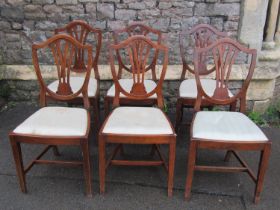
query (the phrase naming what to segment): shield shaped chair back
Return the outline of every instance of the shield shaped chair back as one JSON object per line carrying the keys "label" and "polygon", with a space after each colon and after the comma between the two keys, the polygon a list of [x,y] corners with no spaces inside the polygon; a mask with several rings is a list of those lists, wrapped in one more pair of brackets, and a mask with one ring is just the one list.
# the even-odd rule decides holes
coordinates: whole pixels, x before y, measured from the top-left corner
{"label": "shield shaped chair back", "polygon": [[[94,71],[94,75],[97,80],[101,79],[100,78],[98,70],[98,63],[102,42],[102,32],[100,29],[91,27],[91,26],[84,21],[80,20],[74,20],[68,24],[64,27],[55,29],[55,34],[59,34],[64,33],[68,34],[84,45],[87,44],[91,44],[93,48],[93,56],[92,58],[93,62],[92,67]],[[75,54],[75,58],[74,67],[73,65],[72,71],[79,73],[82,73],[87,71],[86,65],[85,64],[84,51],[80,49],[80,50],[76,51]]]}
{"label": "shield shaped chair back", "polygon": [[[115,86],[115,95],[113,105],[115,107],[119,105],[120,98],[120,94],[125,95],[128,99],[137,100],[142,100],[146,99],[155,94],[156,94],[157,98],[157,103],[158,107],[163,108],[163,103],[162,86],[166,72],[167,68],[168,60],[168,49],[166,46],[153,42],[145,36],[140,35],[136,35],[128,38],[128,39],[120,43],[111,45],[110,47],[109,56],[111,68],[112,73]],[[148,91],[146,89],[144,83],[145,78],[147,73],[146,69],[149,62],[148,61],[154,59],[153,54],[150,53],[154,51],[158,51],[162,61],[162,67],[159,79],[156,85],[152,90]],[[118,54],[121,53],[125,56],[130,69],[133,82],[130,92],[126,91],[120,84],[115,65],[116,59],[119,63]],[[156,65],[159,61],[159,58],[155,63]]]}
{"label": "shield shaped chair back", "polygon": [[[213,104],[220,105],[229,105],[236,101],[240,101],[239,107],[241,112],[245,112],[246,106],[246,94],[250,81],[251,81],[256,64],[256,59],[257,53],[255,49],[250,49],[242,45],[238,42],[232,39],[228,38],[224,38],[218,40],[210,45],[204,48],[199,47],[195,48],[194,56],[194,60],[195,76],[197,85],[198,93],[197,99],[195,105],[195,109],[199,111],[202,99],[208,101]],[[213,95],[208,95],[204,89],[201,83],[200,64],[200,57],[204,57],[206,65],[212,65],[213,69],[216,79],[216,85],[215,90]],[[229,92],[230,86],[230,81],[236,73],[236,71],[242,71],[244,79],[240,87],[233,91]],[[241,62],[242,58],[248,59],[248,64],[242,64]]]}
{"label": "shield shaped chair back", "polygon": [[[194,26],[191,30],[187,30],[187,29],[182,31],[179,36],[180,47],[180,51],[183,67],[182,73],[181,76],[181,80],[184,80],[186,76],[187,71],[188,71],[192,74],[194,74],[194,69],[190,63],[193,64],[193,59],[194,48],[198,48],[196,47],[202,48],[206,47],[210,45],[217,40],[221,38],[227,37],[227,33],[225,32],[221,32],[216,29],[213,27],[207,24],[201,24]],[[198,59],[199,69],[199,74],[202,75],[207,75],[211,73],[216,70],[213,68],[208,68],[205,64],[205,59],[201,54],[201,57],[195,59]]]}
{"label": "shield shaped chair back", "polygon": [[[85,108],[89,108],[89,102],[87,89],[91,71],[92,63],[93,63],[92,56],[92,47],[89,45],[84,45],[71,36],[64,34],[58,34],[41,43],[33,44],[32,47],[32,52],[33,62],[36,74],[39,82],[40,88],[40,103],[42,106],[46,106],[46,92],[48,96],[56,100],[65,101],[70,101],[76,98],[82,93]],[[86,60],[85,67],[86,71],[84,75],[84,80],[81,86],[76,90],[78,91],[73,91],[70,78],[71,74],[76,74],[72,71],[75,66],[75,53],[82,50]],[[44,59],[42,58],[47,57],[54,63],[48,63],[53,65],[55,73],[51,75],[55,76],[58,81],[57,91],[50,90],[47,84],[47,80],[44,78],[45,72],[44,65],[41,65],[40,59]],[[46,52],[43,54],[37,52]]]}
{"label": "shield shaped chair back", "polygon": [[[162,36],[161,31],[152,28],[143,24],[139,23],[134,23],[123,29],[120,29],[113,31],[113,36],[114,44],[116,44],[132,36],[138,35],[142,35],[147,37],[149,38],[158,44],[160,44],[162,40]],[[158,51],[153,51],[155,52],[150,52],[153,57],[153,58],[147,66],[145,70],[146,71],[151,71],[153,81],[157,79],[156,74],[156,69],[155,69],[157,58],[158,60]],[[122,76],[122,71],[123,69],[131,73],[131,69],[124,61],[123,63],[123,59],[119,53],[117,51],[117,57],[119,61],[119,67],[118,74],[119,80]]]}

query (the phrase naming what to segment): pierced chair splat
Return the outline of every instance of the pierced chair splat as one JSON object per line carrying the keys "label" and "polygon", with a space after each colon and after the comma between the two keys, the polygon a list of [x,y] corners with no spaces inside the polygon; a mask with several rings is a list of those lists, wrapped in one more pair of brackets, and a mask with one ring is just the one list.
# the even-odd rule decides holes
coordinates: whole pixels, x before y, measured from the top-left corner
{"label": "pierced chair splat", "polygon": [[[184,30],[180,33],[179,37],[180,47],[180,51],[183,67],[182,65],[181,83],[179,89],[178,97],[176,107],[176,119],[175,130],[177,131],[181,123],[183,116],[184,107],[193,108],[197,97],[197,90],[195,78],[191,78],[194,77],[194,68],[190,63],[194,64],[193,52],[195,47],[201,48],[206,47],[210,45],[214,42],[219,39],[227,36],[227,32],[221,32],[211,26],[207,24],[200,24],[195,26],[189,30]],[[210,80],[211,74],[215,71],[215,67],[210,67],[205,64],[205,55],[200,55],[202,56],[197,58],[199,62],[199,75],[206,77],[200,80],[208,94],[213,94],[215,87],[215,78],[211,79]],[[202,106],[206,107],[212,105],[203,100]],[[191,77],[186,80],[186,76]],[[185,46],[188,45],[188,47]]]}
{"label": "pierced chair splat", "polygon": [[[92,69],[94,73],[94,77],[95,78],[91,77],[88,84],[89,85],[88,90],[88,96],[90,100],[90,103],[93,109],[93,115],[96,131],[99,127],[99,120],[100,116],[99,112],[100,102],[99,98],[100,80],[99,72],[98,67],[98,61],[101,47],[102,43],[102,30],[92,27],[84,21],[80,20],[74,20],[68,24],[64,27],[55,29],[55,34],[67,34],[73,37],[83,45],[88,44],[92,45],[93,49],[93,58]],[[72,89],[77,90],[81,86],[83,82],[83,78],[82,74],[83,74],[87,71],[85,63],[85,53],[82,49],[79,49],[75,52],[74,67],[70,70],[76,73],[76,75],[70,77]],[[57,90],[58,80],[52,82],[48,87],[53,91]],[[82,104],[83,102],[82,95],[78,95],[80,96],[75,99],[70,103],[75,103]]]}
{"label": "pierced chair splat", "polygon": [[[87,196],[92,196],[91,171],[89,148],[90,118],[89,110],[88,86],[92,64],[92,47],[89,45],[83,45],[71,36],[63,34],[56,35],[41,43],[32,45],[32,57],[35,70],[40,87],[40,103],[42,107],[9,133],[10,140],[20,185],[22,192],[27,192],[26,187],[26,173],[36,164],[56,164],[72,166],[83,166],[83,170],[85,178]],[[48,49],[51,54],[47,55],[53,57],[57,69],[58,83],[57,90],[54,91],[45,83],[43,66],[40,65],[39,60],[38,51],[43,49]],[[43,155],[52,147],[54,150],[54,154],[59,156],[57,145],[72,145],[81,146],[83,157],[83,161],[42,160]],[[86,71],[80,86],[77,90],[71,87],[70,72],[74,65],[74,58],[76,50],[81,50],[85,51],[88,57],[85,65]],[[24,167],[21,146],[22,143],[27,144],[47,145],[45,149],[26,167]],[[66,102],[73,100],[81,95],[84,103],[84,108],[75,108],[56,106],[46,106],[46,95],[54,99]],[[42,60],[46,54],[41,56]]]}
{"label": "pierced chair splat", "polygon": [[[147,26],[140,23],[134,23],[125,28],[113,31],[113,36],[114,44],[117,44],[123,40],[136,35],[142,35],[149,38],[158,44],[162,43],[161,42],[161,36],[162,36],[160,31]],[[127,74],[132,74],[132,69],[130,65],[128,65],[129,61],[125,60],[126,55],[122,55],[119,51],[117,51],[118,67],[118,71],[117,75],[120,83],[128,92],[130,90],[133,84],[132,80],[128,78],[122,78]],[[148,59],[146,67],[145,66],[145,71],[148,71],[151,75],[150,74],[151,79],[145,79],[144,83],[146,90],[151,91],[156,86],[156,82],[155,82],[157,78],[156,73],[156,63],[158,59],[158,51],[149,52],[151,57],[152,55],[152,59]],[[105,117],[109,114],[110,110],[110,106],[113,102],[115,94],[115,85],[113,84],[109,89],[104,99]],[[139,105],[140,103],[144,106],[151,106],[156,104],[157,102],[155,95],[153,95],[146,99],[140,100],[136,103]],[[122,93],[120,100],[120,104],[126,104],[131,105],[135,102],[129,99],[124,95]]]}
{"label": "pierced chair splat", "polygon": [[[271,142],[257,125],[244,114],[246,107],[246,93],[256,65],[256,50],[245,47],[233,40],[228,38],[223,38],[205,48],[196,48],[194,53],[195,67],[195,75],[198,92],[195,108],[197,112],[193,119],[191,129],[190,143],[188,157],[188,164],[185,194],[186,199],[190,198],[191,189],[194,171],[225,172],[247,172],[256,185],[254,199],[255,204],[259,202],[264,180],[264,176],[268,165],[271,147]],[[232,153],[240,163],[242,167],[222,166],[213,166],[197,165],[196,158],[198,149],[203,149],[226,150],[225,162],[229,160]],[[208,94],[201,82],[201,76],[199,73],[199,63],[198,58],[202,55],[207,55],[207,60],[215,64],[216,86],[213,94]],[[228,90],[232,73],[234,70],[233,65],[237,63],[240,56],[248,56],[249,65],[244,65],[247,69],[247,74],[240,89],[235,91],[235,94],[230,94]],[[244,160],[240,156],[237,151],[260,151],[260,156],[259,167],[256,175]],[[224,111],[200,111],[203,99],[212,104],[228,106],[235,102],[239,105],[238,110]]]}
{"label": "pierced chair splat", "polygon": [[[168,196],[172,196],[175,157],[176,135],[169,120],[162,110],[163,106],[162,86],[167,67],[168,59],[168,51],[167,47],[153,42],[149,39],[143,36],[133,36],[118,44],[111,45],[110,50],[110,63],[115,86],[115,95],[113,103],[114,109],[105,121],[99,133],[99,164],[100,190],[101,194],[105,192],[105,183],[106,171],[110,165],[139,166],[156,166],[163,165],[168,173]],[[121,160],[115,158],[123,144],[152,145],[159,156],[160,160],[143,161]],[[153,48],[163,55],[163,65],[159,80],[154,88],[150,90],[145,88],[145,80],[147,60]],[[117,54],[121,50],[125,50],[131,65],[132,77],[132,85],[128,91],[119,81],[115,67],[115,62]],[[138,102],[155,94],[158,108],[154,107],[125,106],[119,107],[120,104],[121,94],[125,95],[129,99]],[[160,145],[169,145],[169,163],[167,164],[163,155],[160,150]],[[110,156],[106,159],[106,144],[117,144],[116,148]]]}

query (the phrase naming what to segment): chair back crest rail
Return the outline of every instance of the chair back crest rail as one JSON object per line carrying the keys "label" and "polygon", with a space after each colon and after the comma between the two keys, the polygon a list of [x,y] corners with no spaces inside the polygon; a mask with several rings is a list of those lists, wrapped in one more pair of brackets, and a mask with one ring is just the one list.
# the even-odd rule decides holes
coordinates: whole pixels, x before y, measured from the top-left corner
{"label": "chair back crest rail", "polygon": [[[184,48],[184,41],[187,37],[188,38],[188,42],[192,42],[188,44],[187,53],[192,54],[195,47],[204,48],[210,45],[217,40],[221,38],[227,37],[227,33],[225,32],[221,32],[216,29],[213,27],[207,24],[200,24],[195,26],[190,30],[184,30],[179,34],[180,52],[183,65],[183,68],[181,76],[181,80],[185,80],[186,72],[188,71],[193,74],[195,74],[194,70],[188,63],[186,59],[186,52]],[[205,58],[203,55],[199,55],[202,56],[197,58],[199,62],[199,71],[200,75],[207,75],[215,71],[214,67],[208,69],[207,65],[205,65]],[[193,45],[193,47],[190,46]]]}
{"label": "chair back crest rail", "polygon": [[[143,24],[139,23],[134,23],[123,29],[120,29],[113,31],[113,36],[114,44],[118,44],[121,40],[122,36],[126,36],[125,39],[132,36],[138,35],[142,35],[150,38],[155,40],[156,43],[160,44],[162,40],[162,36],[161,31],[152,28]],[[152,75],[152,79],[155,80],[157,79],[155,70],[156,62],[158,58],[158,51],[156,51],[150,54],[153,58],[146,68],[145,71],[147,71],[151,70]],[[121,56],[117,50],[117,57],[119,61],[118,77],[121,78],[122,76],[122,71],[123,69],[131,73],[131,69],[123,60]]]}
{"label": "chair back crest rail", "polygon": [[[80,20],[75,20],[70,23],[64,27],[55,29],[55,34],[67,33],[68,34],[84,45],[89,43],[91,41],[96,43],[92,44],[95,53],[93,53],[93,62],[92,66],[94,70],[95,78],[98,79],[100,78],[98,70],[98,61],[100,53],[102,42],[102,32],[100,29],[91,27],[91,26],[84,21]],[[83,73],[87,71],[84,58],[84,52],[82,49],[78,49],[75,53],[75,62],[72,71],[79,73]],[[92,33],[93,37],[90,36]]]}
{"label": "chair back crest rail", "polygon": [[[202,98],[208,101],[213,104],[220,105],[229,105],[238,100],[240,100],[240,111],[245,113],[246,103],[246,93],[256,65],[256,59],[257,53],[255,49],[250,49],[242,45],[236,41],[232,39],[228,38],[223,38],[218,40],[210,45],[204,48],[195,48],[194,57],[194,65],[196,82],[197,84],[198,94],[195,106],[195,110],[198,111],[200,108]],[[251,58],[248,67],[247,75],[243,83],[241,88],[235,94],[231,95],[229,93],[229,80],[232,73],[232,68],[236,61],[239,55],[244,54]],[[207,94],[202,85],[200,79],[201,75],[199,71],[200,66],[199,59],[203,56],[205,59],[205,65],[210,64],[214,66],[215,75],[216,79],[216,85],[214,93],[212,96],[208,95]]]}
{"label": "chair back crest rail", "polygon": [[[164,108],[163,107],[162,84],[166,73],[168,61],[168,49],[166,46],[153,42],[145,36],[140,35],[136,35],[128,38],[128,39],[120,43],[111,45],[109,51],[109,56],[111,69],[115,86],[115,95],[113,103],[113,107],[119,106],[120,94],[125,95],[128,99],[139,100],[147,99],[152,95],[156,94],[157,98],[157,104],[160,108]],[[158,81],[156,87],[149,92],[147,92],[144,84],[148,59],[152,50],[152,49],[157,50],[161,55],[162,53],[163,61],[162,70]],[[120,84],[115,65],[115,59],[119,62],[118,55],[122,50],[126,56],[130,66],[133,83],[132,87],[130,92],[127,92]]]}
{"label": "chair back crest rail", "polygon": [[[71,36],[64,34],[58,34],[41,43],[37,43],[32,45],[32,53],[33,63],[35,70],[40,86],[40,100],[41,106],[46,106],[46,92],[52,98],[56,100],[67,101],[73,100],[81,94],[83,95],[83,99],[85,108],[89,109],[89,103],[88,94],[87,90],[90,77],[91,69],[93,61],[92,60],[92,47],[89,45],[84,45]],[[47,84],[43,77],[43,73],[39,63],[38,50],[48,51],[53,61],[57,71],[58,84],[56,93],[49,89]],[[84,81],[80,88],[75,92],[72,91],[70,76],[73,69],[75,65],[75,52],[80,51],[78,50],[84,51],[87,56],[87,64],[85,64],[86,72],[84,75]]]}

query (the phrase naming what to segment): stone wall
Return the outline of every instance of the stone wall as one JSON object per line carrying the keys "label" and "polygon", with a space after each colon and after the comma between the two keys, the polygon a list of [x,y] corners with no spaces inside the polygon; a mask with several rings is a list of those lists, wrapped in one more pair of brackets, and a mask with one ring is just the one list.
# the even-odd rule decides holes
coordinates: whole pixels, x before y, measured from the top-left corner
{"label": "stone wall", "polygon": [[239,25],[240,11],[240,0],[195,0],[191,1],[181,0],[0,0],[0,64],[31,64],[31,44],[28,39],[35,41],[41,41],[52,35],[55,28],[60,27],[75,19],[80,19],[85,20],[93,26],[100,28],[104,31],[103,36],[103,45],[100,60],[100,64],[107,64],[107,46],[109,39],[111,39],[110,31],[125,26],[134,21],[140,21],[162,31],[164,34],[165,43],[170,47],[169,64],[180,64],[178,34],[183,28],[188,28],[198,23],[208,23],[223,31],[228,31],[231,36],[236,37]]}
{"label": "stone wall", "polygon": [[[2,65],[0,68],[0,89],[5,86],[9,85],[9,101],[15,101],[38,102],[39,89],[35,74],[32,65]],[[275,78],[279,78],[280,75],[277,67],[267,63],[260,63],[258,67],[256,68],[251,82],[248,89],[247,96],[247,105],[248,110],[252,110],[260,112],[264,112],[270,103],[271,99],[275,98],[275,94],[279,94],[274,92],[275,84],[278,84],[277,87],[280,88],[279,79],[276,82]],[[178,97],[178,90],[180,83],[180,78],[182,66],[180,65],[170,65],[167,70],[166,79],[164,83],[163,91],[166,103],[172,113],[175,111],[176,101]],[[234,65],[230,79],[230,88],[233,94],[236,94],[245,78],[247,74],[246,75],[247,64],[243,64],[241,65]],[[107,65],[100,65],[99,69],[101,80],[101,88],[100,92],[101,98],[101,105],[106,92],[112,84],[112,76],[110,72],[110,67]],[[56,78],[56,71],[54,66],[50,66],[44,65],[42,70],[44,77],[48,83]],[[214,75],[209,75],[210,79],[214,77]],[[124,78],[128,76],[128,74],[124,74]],[[194,77],[189,74],[188,78]]]}
{"label": "stone wall", "polygon": [[[16,103],[20,102],[31,103],[39,104],[39,86],[37,80],[6,80],[4,81],[0,81],[0,87],[9,86],[10,95],[9,96],[9,100]],[[167,107],[169,113],[176,113],[176,103],[178,95],[178,91],[180,83],[178,80],[169,80],[164,82],[163,88],[164,100]],[[113,83],[112,80],[102,80],[100,84],[100,107],[102,111],[104,109],[104,105],[103,101],[107,91]],[[252,110],[254,105],[254,101],[248,99],[247,104],[247,110]],[[231,83],[232,91],[236,87],[240,86],[240,82],[236,81]]]}
{"label": "stone wall", "polygon": [[276,79],[274,93],[273,98],[273,102],[279,102],[280,100],[280,77],[279,77]]}

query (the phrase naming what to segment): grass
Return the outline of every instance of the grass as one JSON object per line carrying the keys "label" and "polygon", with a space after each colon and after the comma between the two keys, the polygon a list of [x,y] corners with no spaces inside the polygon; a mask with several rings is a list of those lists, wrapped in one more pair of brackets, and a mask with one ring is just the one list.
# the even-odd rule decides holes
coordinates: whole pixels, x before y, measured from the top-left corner
{"label": "grass", "polygon": [[280,129],[280,101],[270,106],[269,106],[265,113],[261,114],[262,113],[251,111],[248,115],[249,118],[258,125],[260,126],[267,127],[265,126],[279,127]]}
{"label": "grass", "polygon": [[264,118],[262,114],[258,112],[253,111],[249,113],[248,116],[250,119],[258,125],[261,126],[267,126],[268,124],[266,120]]}

